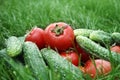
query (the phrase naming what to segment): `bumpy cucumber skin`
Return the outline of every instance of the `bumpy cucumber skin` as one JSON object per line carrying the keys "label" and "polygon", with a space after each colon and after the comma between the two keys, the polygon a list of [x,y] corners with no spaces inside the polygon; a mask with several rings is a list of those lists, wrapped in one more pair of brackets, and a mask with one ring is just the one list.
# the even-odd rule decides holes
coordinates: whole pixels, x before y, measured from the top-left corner
{"label": "bumpy cucumber skin", "polygon": [[41,50],[41,52],[43,56],[43,57],[47,63],[51,70],[55,71],[55,72],[60,74],[61,78],[60,80],[84,80],[82,73],[78,68],[73,65],[65,59],[60,56],[56,51],[55,51],[51,49],[45,48]]}
{"label": "bumpy cucumber skin", "polygon": [[21,41],[22,45],[25,41],[25,36],[20,36],[22,37],[18,37],[18,39]]}
{"label": "bumpy cucumber skin", "polygon": [[94,31],[91,33],[90,34],[89,38],[94,41],[105,45],[106,44],[112,44],[113,42],[113,40],[110,34],[106,32],[99,30],[95,31]]}
{"label": "bumpy cucumber skin", "polygon": [[88,38],[83,36],[77,36],[76,39],[77,42],[80,46],[91,54],[96,56],[110,61],[111,59],[111,58],[116,62],[120,63],[120,54],[118,54],[114,52],[110,51],[107,49],[101,46]]}
{"label": "bumpy cucumber skin", "polygon": [[112,37],[115,43],[120,44],[120,33],[119,32],[115,32],[111,34]]}
{"label": "bumpy cucumber skin", "polygon": [[89,37],[90,33],[91,33],[95,30],[85,29],[75,29],[74,32],[75,37],[76,36],[80,36],[78,35]]}
{"label": "bumpy cucumber skin", "polygon": [[11,38],[10,36],[6,42],[6,46],[7,54],[12,57],[14,57],[20,54],[22,50],[22,43],[17,37],[13,36],[11,36]]}
{"label": "bumpy cucumber skin", "polygon": [[44,61],[40,51],[39,50],[35,43],[29,42],[25,42],[23,45],[23,50],[24,54],[25,62],[33,73],[33,74],[36,78],[38,80],[49,80],[48,75],[48,69]]}

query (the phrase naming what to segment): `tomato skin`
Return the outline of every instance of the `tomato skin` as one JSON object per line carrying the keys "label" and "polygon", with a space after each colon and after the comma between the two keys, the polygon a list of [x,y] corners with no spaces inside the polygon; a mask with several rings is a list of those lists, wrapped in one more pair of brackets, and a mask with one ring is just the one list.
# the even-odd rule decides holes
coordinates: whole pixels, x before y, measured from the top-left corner
{"label": "tomato skin", "polygon": [[76,66],[80,65],[79,64],[79,57],[76,52],[70,51],[68,52],[61,52],[60,54],[61,56],[69,61]]}
{"label": "tomato skin", "polygon": [[85,62],[90,59],[90,55],[77,44],[76,45],[76,49],[81,58],[81,61]]}
{"label": "tomato skin", "polygon": [[[96,59],[95,61],[93,62],[90,60],[89,60],[85,63],[84,70],[85,68],[85,73],[90,74],[91,77],[94,78],[96,77],[97,73],[97,71],[98,70],[98,75],[100,75],[104,74],[104,75],[110,72],[111,70],[111,66],[110,62],[100,59]],[[96,63],[95,64],[95,65],[94,66],[94,62]],[[96,67],[96,68],[95,68],[95,66],[96,64]],[[97,68],[98,69],[96,70],[96,69]]]}
{"label": "tomato skin", "polygon": [[120,46],[115,45],[117,46],[113,46],[109,49],[112,51],[120,54]]}
{"label": "tomato skin", "polygon": [[[45,37],[44,37],[46,44],[47,45],[54,49],[56,48],[61,51],[68,49],[70,47],[72,47],[74,39],[74,33],[72,28],[70,28],[72,27],[67,24],[63,22],[56,22],[58,23],[53,23],[47,26],[45,30]],[[66,27],[63,31],[63,33],[58,36],[56,35],[57,34],[51,31],[54,30],[56,26],[57,24],[60,28],[61,27],[65,26]]]}
{"label": "tomato skin", "polygon": [[35,28],[32,29],[27,35],[25,39],[25,41],[30,41],[36,43],[36,45],[40,48],[38,49],[42,49],[45,45],[44,38],[44,30],[40,28],[35,27]]}
{"label": "tomato skin", "polygon": [[85,70],[83,66],[79,66],[79,68],[84,74],[85,72]]}

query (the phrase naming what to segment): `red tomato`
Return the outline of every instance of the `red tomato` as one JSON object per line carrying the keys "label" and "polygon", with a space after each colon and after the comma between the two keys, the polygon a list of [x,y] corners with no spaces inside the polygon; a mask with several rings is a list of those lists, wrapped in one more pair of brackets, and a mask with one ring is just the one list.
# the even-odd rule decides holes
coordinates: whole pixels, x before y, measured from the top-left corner
{"label": "red tomato", "polygon": [[120,46],[112,46],[111,49],[111,51],[115,52],[120,53]]}
{"label": "red tomato", "polygon": [[46,44],[47,45],[54,49],[56,48],[61,51],[64,50],[65,50],[72,46],[74,39],[74,33],[72,28],[70,28],[72,27],[67,24],[63,22],[59,22],[57,23],[53,23],[47,26],[47,28],[45,30],[45,37],[44,37]]}
{"label": "red tomato", "polygon": [[[96,60],[92,62],[93,61],[89,60],[85,63],[84,69],[85,67],[85,73],[90,74],[91,77],[94,78],[96,77],[97,73],[98,70],[98,75],[106,74],[110,72],[111,70],[111,66],[110,62],[100,59],[96,59]],[[96,65],[96,67],[94,66]],[[95,65],[94,64],[95,62]],[[97,69],[97,70],[96,71],[96,69]]]}
{"label": "red tomato", "polygon": [[76,45],[76,49],[78,53],[81,57],[81,61],[85,62],[90,59],[89,57],[90,55],[77,44]]}
{"label": "red tomato", "polygon": [[79,68],[84,74],[85,72],[85,70],[83,66],[79,66]]}
{"label": "red tomato", "polygon": [[69,52],[61,52],[60,55],[64,58],[71,62],[73,63],[71,64],[75,64],[73,65],[78,66],[79,62],[79,57],[76,52],[72,51],[67,51]]}
{"label": "red tomato", "polygon": [[35,28],[32,29],[27,35],[25,39],[25,41],[30,41],[36,43],[36,44],[39,48],[40,49],[44,47],[45,46],[44,37],[44,33],[43,29],[35,27]]}

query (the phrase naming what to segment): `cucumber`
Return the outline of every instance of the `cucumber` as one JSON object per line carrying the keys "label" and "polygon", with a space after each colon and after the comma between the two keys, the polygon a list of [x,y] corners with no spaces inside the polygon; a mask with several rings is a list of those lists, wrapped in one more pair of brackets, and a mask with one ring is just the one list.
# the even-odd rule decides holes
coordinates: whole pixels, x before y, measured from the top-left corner
{"label": "cucumber", "polygon": [[16,61],[8,55],[7,56],[7,52],[6,49],[2,49],[1,51],[0,49],[0,80],[35,80],[35,79],[25,66],[20,63],[21,62]]}
{"label": "cucumber", "polygon": [[90,33],[91,33],[95,30],[85,29],[75,29],[74,32],[75,37],[76,36],[80,36],[78,35],[89,37]]}
{"label": "cucumber", "polygon": [[22,50],[22,43],[17,37],[13,36],[12,36],[8,38],[6,42],[6,46],[7,54],[12,57],[14,57],[20,54]]}
{"label": "cucumber", "polygon": [[114,61],[116,61],[114,62],[120,63],[120,54],[113,52],[101,46],[90,39],[86,37],[82,36],[77,36],[76,39],[77,43],[84,49],[91,54],[98,57],[111,61],[111,57],[113,60]]}
{"label": "cucumber", "polygon": [[70,64],[72,63],[68,61],[62,57],[55,51],[51,49],[45,48],[41,50],[41,54],[42,54],[44,59],[48,65],[51,70],[59,74],[61,78],[60,80],[84,80],[82,72],[75,66],[72,64]]}
{"label": "cucumber", "polygon": [[94,41],[104,45],[107,44],[112,44],[113,42],[111,35],[109,33],[99,30],[95,31],[94,31],[91,33],[90,34],[89,38]]}
{"label": "cucumber", "polygon": [[18,37],[18,38],[21,42],[22,43],[26,42],[25,41],[25,36],[20,36],[22,37]]}
{"label": "cucumber", "polygon": [[111,34],[113,39],[116,44],[120,44],[120,33],[119,32],[115,32]]}
{"label": "cucumber", "polygon": [[29,42],[30,41],[26,42],[23,44],[23,50],[24,54],[25,62],[28,66],[29,68],[33,73],[37,80],[49,80],[48,77],[48,69],[44,61],[40,51],[39,50],[35,43]]}

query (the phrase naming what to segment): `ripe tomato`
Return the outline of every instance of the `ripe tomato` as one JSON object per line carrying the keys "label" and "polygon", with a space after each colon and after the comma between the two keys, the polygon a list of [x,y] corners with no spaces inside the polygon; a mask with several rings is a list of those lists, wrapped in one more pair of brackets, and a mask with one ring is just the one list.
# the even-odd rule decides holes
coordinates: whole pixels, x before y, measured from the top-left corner
{"label": "ripe tomato", "polygon": [[[94,78],[95,78],[97,74],[100,75],[109,73],[111,70],[111,66],[110,62],[100,59],[96,59],[95,61],[88,60],[85,64],[84,69],[85,67],[85,73],[90,74],[91,77]],[[96,68],[95,66],[96,64]],[[98,70],[98,74],[97,72]]]}
{"label": "ripe tomato", "polygon": [[84,74],[85,72],[85,70],[83,66],[79,66],[79,68]]}
{"label": "ripe tomato", "polygon": [[109,49],[111,49],[111,51],[115,52],[120,53],[120,46],[115,45],[117,46],[113,46]]}
{"label": "ripe tomato", "polygon": [[76,52],[72,51],[67,51],[69,52],[61,52],[60,55],[64,58],[71,62],[73,63],[71,64],[75,64],[73,65],[78,66],[79,62],[79,57]]}
{"label": "ripe tomato", "polygon": [[47,45],[54,49],[56,48],[61,51],[64,50],[65,50],[72,46],[74,39],[74,33],[72,28],[70,28],[72,27],[67,24],[63,22],[59,22],[57,23],[53,23],[47,26],[45,30],[45,37],[44,37],[46,44]]}
{"label": "ripe tomato", "polygon": [[39,48],[40,49],[44,47],[45,46],[44,37],[44,33],[43,29],[35,27],[35,28],[32,29],[27,35],[25,39],[25,41],[30,41],[36,43],[36,44]]}
{"label": "ripe tomato", "polygon": [[89,57],[90,55],[77,44],[76,45],[76,49],[78,53],[81,57],[81,61],[85,62],[91,58]]}

